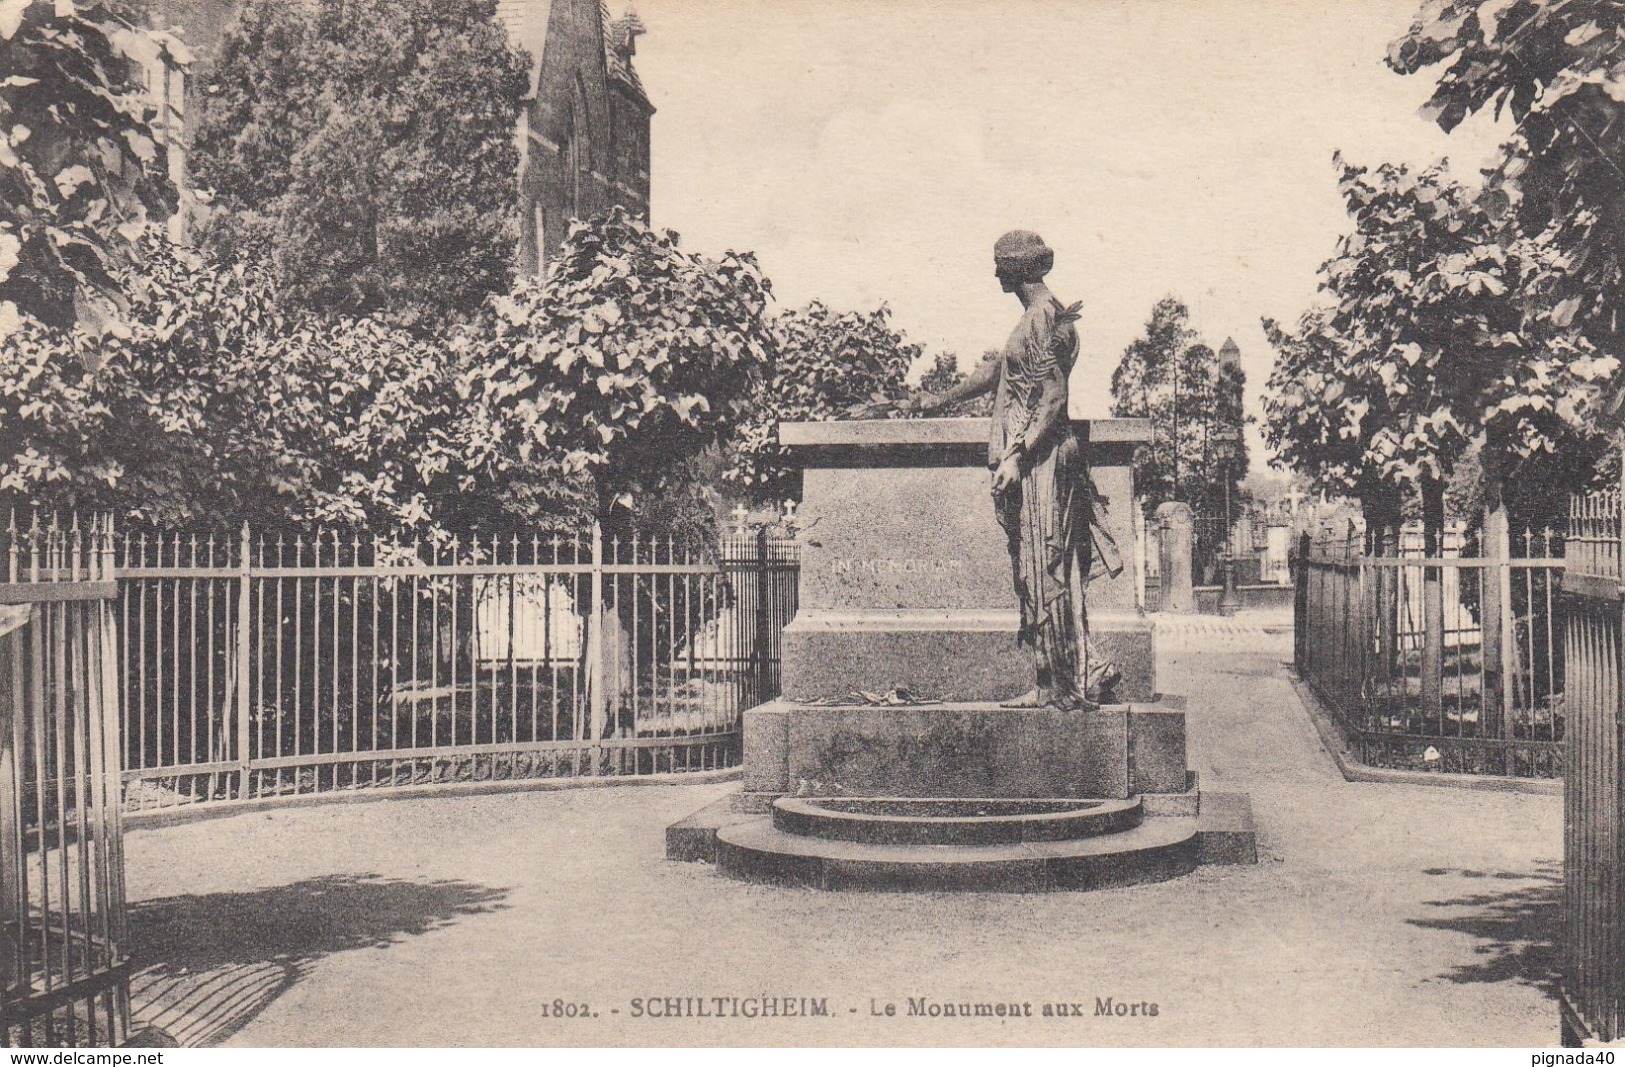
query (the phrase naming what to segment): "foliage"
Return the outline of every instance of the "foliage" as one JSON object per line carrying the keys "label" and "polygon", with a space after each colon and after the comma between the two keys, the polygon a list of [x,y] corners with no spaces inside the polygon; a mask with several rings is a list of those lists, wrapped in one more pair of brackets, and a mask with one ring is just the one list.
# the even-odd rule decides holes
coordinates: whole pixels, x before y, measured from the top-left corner
{"label": "foliage", "polygon": [[[150,232],[139,241],[139,268],[122,272],[118,279],[128,296],[128,335],[95,340],[85,332],[53,329],[27,318],[16,335],[0,343],[0,487],[15,504],[114,511],[128,520],[163,525],[363,523],[382,533],[420,533],[433,537],[488,527],[502,516],[521,515],[532,520],[568,507],[570,487],[556,464],[500,486],[476,477],[466,456],[464,408],[456,393],[453,370],[434,345],[375,319],[328,318],[279,312],[266,279],[244,263],[223,268]],[[84,354],[94,348],[100,368],[91,374]]]}
{"label": "foliage", "polygon": [[824,421],[873,409],[877,414],[909,393],[904,378],[923,350],[890,325],[890,310],[884,304],[869,312],[836,312],[817,300],[803,307],[781,313],[773,323],[777,356],[752,399],[752,416],[740,427],[735,463],[728,479],[757,501],[775,501],[800,494],[786,453],[777,440],[780,421]]}
{"label": "foliage", "polygon": [[716,261],[685,252],[672,231],[656,230],[617,207],[607,217],[573,225],[548,278],[522,280],[511,295],[493,301],[478,331],[468,331],[453,345],[459,361],[457,390],[471,408],[463,443],[474,467],[498,482],[540,454],[557,455],[568,473],[591,476],[601,518],[645,495],[660,495],[692,487],[680,476],[687,463],[724,439],[750,415],[759,380],[770,363],[774,340],[765,312],[771,289],[751,255],[728,252]]}
{"label": "foliage", "polygon": [[[966,379],[966,374],[960,369],[957,356],[952,353],[938,353],[931,367],[921,378],[919,388],[922,393],[934,396],[940,396]],[[943,409],[940,414],[947,417],[985,417],[991,414],[994,401],[993,393],[989,392],[959,402]],[[999,353],[995,350],[988,350],[982,356],[982,363],[999,359]]]}
{"label": "foliage", "polygon": [[1554,451],[1585,426],[1598,398],[1598,387],[1619,365],[1572,334],[1550,330],[1538,314],[1549,251],[1539,243],[1517,239],[1505,244],[1493,219],[1463,186],[1449,179],[1438,165],[1416,173],[1402,166],[1385,165],[1372,172],[1344,165],[1340,187],[1355,227],[1320,271],[1328,306],[1305,315],[1293,335],[1265,322],[1278,357],[1266,400],[1270,440],[1285,460],[1314,477],[1320,487],[1362,493],[1379,483],[1417,485],[1443,483],[1467,449],[1484,434],[1491,454],[1510,459]]}
{"label": "foliage", "polygon": [[1245,420],[1242,410],[1243,377],[1239,368],[1227,369],[1190,326],[1188,308],[1172,296],[1155,304],[1142,336],[1128,346],[1112,376],[1113,415],[1119,417],[1151,419],[1154,439],[1135,457],[1136,492],[1151,501],[1185,500],[1207,514],[1222,514],[1227,482],[1232,499],[1239,499],[1240,483],[1247,471],[1248,459],[1242,431]]}
{"label": "foliage", "polygon": [[136,45],[137,32],[107,3],[0,0],[0,337],[16,327],[19,315],[33,317],[48,326],[64,327],[80,318],[117,329],[115,273],[130,260],[130,244],[145,217],[165,217],[175,207],[175,191],[167,177],[164,149],[151,135],[151,110],[126,50]]}
{"label": "foliage", "polygon": [[358,316],[378,313],[405,325],[471,316],[488,296],[508,289],[517,234],[517,150],[513,138],[528,67],[495,19],[495,0],[248,0],[220,43],[219,56],[200,96],[190,167],[196,184],[213,192],[218,212],[200,229],[200,239],[223,255],[270,253],[278,285],[292,305]]}
{"label": "foliage", "polygon": [[[128,335],[96,342],[87,332],[52,329],[32,319],[0,346],[0,490],[23,505],[112,509],[131,519],[160,524],[364,524],[378,531],[436,538],[607,516],[612,504],[642,503],[643,517],[669,528],[697,529],[711,509],[691,501],[701,459],[744,415],[772,342],[764,311],[769,289],[750,257],[729,254],[716,263],[682,252],[674,237],[620,214],[575,226],[549,279],[528,281],[445,340],[431,340],[375,317],[324,316],[280,308],[267,278],[246,263],[223,266],[150,232],[142,241],[139,268],[120,274],[130,304]],[[93,375],[82,357],[94,347],[103,361]]]}
{"label": "foliage", "polygon": [[1425,0],[1410,32],[1391,45],[1387,62],[1404,74],[1447,63],[1424,113],[1448,132],[1482,108],[1509,113],[1518,126],[1503,148],[1501,162],[1489,175],[1481,199],[1492,216],[1514,224],[1535,245],[1527,284],[1545,295],[1533,312],[1555,333],[1578,327],[1591,342],[1612,355],[1619,355],[1625,295],[1625,105],[1625,9],[1607,0]]}
{"label": "foliage", "polygon": [[[1334,494],[1357,495],[1381,479],[1376,467],[1367,461],[1366,446],[1376,432],[1386,408],[1387,392],[1351,395],[1349,382],[1340,382],[1338,377],[1348,344],[1331,323],[1330,309],[1318,306],[1306,311],[1289,331],[1270,318],[1262,319],[1263,332],[1276,354],[1262,403],[1266,414],[1264,435],[1278,462],[1309,477],[1314,488]],[[1323,397],[1336,381],[1342,386],[1337,403],[1325,403]]]}

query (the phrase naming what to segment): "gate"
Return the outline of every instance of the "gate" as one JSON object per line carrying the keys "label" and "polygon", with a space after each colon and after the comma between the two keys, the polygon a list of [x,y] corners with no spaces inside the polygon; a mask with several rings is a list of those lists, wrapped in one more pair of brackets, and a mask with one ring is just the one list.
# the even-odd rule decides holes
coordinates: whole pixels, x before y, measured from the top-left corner
{"label": "gate", "polygon": [[1572,504],[1567,546],[1568,569],[1562,590],[1567,603],[1564,643],[1568,685],[1569,751],[1564,797],[1564,936],[1561,999],[1563,1041],[1568,1046],[1620,1037],[1625,978],[1622,969],[1622,866],[1625,862],[1625,795],[1621,775],[1621,667],[1622,609],[1625,599],[1621,568],[1620,493],[1609,491],[1576,498]]}
{"label": "gate", "polygon": [[111,540],[104,530],[45,529],[25,569],[14,551],[0,591],[0,980],[0,1034],[9,1046],[104,1046],[122,1043],[128,1035],[129,977],[125,952],[125,897],[120,804],[120,726],[112,603],[116,599]]}

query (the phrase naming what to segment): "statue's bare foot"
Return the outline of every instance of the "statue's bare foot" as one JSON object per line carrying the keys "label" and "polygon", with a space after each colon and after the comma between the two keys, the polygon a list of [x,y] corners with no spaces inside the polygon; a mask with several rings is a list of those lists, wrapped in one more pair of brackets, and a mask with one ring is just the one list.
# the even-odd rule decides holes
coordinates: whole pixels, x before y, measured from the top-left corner
{"label": "statue's bare foot", "polygon": [[1036,709],[1044,706],[1046,702],[1045,695],[1041,693],[1039,689],[1035,688],[1022,696],[1000,704],[1000,708],[1011,709]]}
{"label": "statue's bare foot", "polygon": [[1068,698],[1049,700],[1049,705],[1060,711],[1069,713],[1076,712],[1088,712],[1100,710],[1101,705],[1081,696],[1073,696]]}

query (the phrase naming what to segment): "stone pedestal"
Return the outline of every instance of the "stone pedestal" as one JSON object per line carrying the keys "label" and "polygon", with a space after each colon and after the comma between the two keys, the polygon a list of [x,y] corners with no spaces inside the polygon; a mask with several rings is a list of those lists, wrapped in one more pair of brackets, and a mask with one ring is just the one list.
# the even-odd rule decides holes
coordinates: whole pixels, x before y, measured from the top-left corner
{"label": "stone pedestal", "polygon": [[[1210,819],[1187,765],[1184,702],[1155,696],[1153,630],[1137,608],[1134,568],[1087,586],[1090,643],[1112,655],[1122,671],[1117,703],[1092,711],[1000,707],[997,702],[1033,688],[1032,656],[1015,644],[1018,622],[1006,541],[993,515],[986,464],[986,419],[783,424],[780,438],[804,468],[799,613],[783,634],[783,698],[751,709],[743,715],[743,789],[667,828],[668,857],[711,860],[728,877],[827,889],[976,890],[1022,891],[1089,889],[1174,878],[1203,862],[1245,862],[1254,852],[1245,796]],[[1134,558],[1132,451],[1150,435],[1144,420],[1080,422],[1106,527],[1128,563]],[[915,695],[899,705],[875,699],[898,688]],[[841,703],[859,692],[864,704]]]}
{"label": "stone pedestal", "polygon": [[[803,468],[803,543],[798,614],[783,635],[783,691],[790,699],[819,700],[902,687],[925,698],[1001,702],[1033,688],[1031,655],[1014,644],[1019,623],[1005,538],[994,517],[986,459],[988,424],[986,419],[929,419],[784,424],[780,439]],[[1148,701],[1155,695],[1152,627],[1138,609],[1131,561],[1134,548],[1132,462],[1134,447],[1150,438],[1145,420],[1095,420],[1074,423],[1085,445],[1104,521],[1126,562],[1122,574],[1090,583],[1081,601],[1095,648],[1116,660],[1123,677],[1116,694],[1123,701]]]}
{"label": "stone pedestal", "polygon": [[1051,709],[1004,709],[987,703],[897,707],[812,707],[778,700],[744,713],[745,793],[765,796],[792,794],[831,796],[1025,798],[1125,798],[1138,794],[1182,794],[1188,789],[1183,701],[1166,698],[1152,703],[1109,706],[1093,712],[1067,713]]}

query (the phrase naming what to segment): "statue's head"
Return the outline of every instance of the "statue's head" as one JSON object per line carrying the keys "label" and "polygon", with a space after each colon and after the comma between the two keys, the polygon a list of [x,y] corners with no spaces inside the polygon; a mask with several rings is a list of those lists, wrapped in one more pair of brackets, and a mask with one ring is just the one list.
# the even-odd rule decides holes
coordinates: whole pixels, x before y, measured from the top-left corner
{"label": "statue's head", "polygon": [[1053,252],[1035,232],[1014,229],[996,241],[994,251],[996,274],[1004,291],[1013,292],[1022,284],[1038,282],[1044,278],[1053,266]]}

